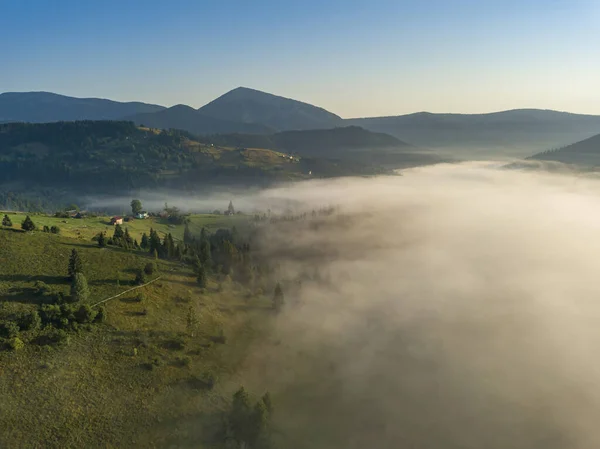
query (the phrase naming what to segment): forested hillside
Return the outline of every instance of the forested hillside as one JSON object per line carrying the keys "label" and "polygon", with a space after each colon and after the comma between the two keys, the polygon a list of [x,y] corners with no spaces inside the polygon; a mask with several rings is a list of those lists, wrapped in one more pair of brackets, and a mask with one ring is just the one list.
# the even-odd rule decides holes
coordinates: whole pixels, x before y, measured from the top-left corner
{"label": "forested hillside", "polygon": [[91,194],[119,192],[143,188],[156,188],[193,189],[210,185],[267,185],[276,181],[347,175],[381,174],[383,170],[372,164],[366,165],[357,162],[310,157],[291,157],[287,154],[262,148],[233,148],[204,142],[184,131],[141,128],[129,122],[81,121],[44,124],[25,124],[21,123],[0,125],[0,174],[4,199],[18,194],[34,192],[39,204],[48,192],[59,190],[73,194]]}

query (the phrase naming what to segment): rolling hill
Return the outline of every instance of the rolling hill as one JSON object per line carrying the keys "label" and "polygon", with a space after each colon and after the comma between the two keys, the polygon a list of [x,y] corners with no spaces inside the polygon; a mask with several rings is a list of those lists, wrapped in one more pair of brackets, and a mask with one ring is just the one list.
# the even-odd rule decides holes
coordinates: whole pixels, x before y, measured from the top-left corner
{"label": "rolling hill", "polygon": [[123,103],[104,99],[92,98],[77,98],[46,92],[8,92],[0,94],[0,122],[30,122],[34,123],[81,120],[115,120],[127,116],[140,113],[150,113],[162,110],[164,106],[135,102]]}
{"label": "rolling hill", "polygon": [[536,151],[590,137],[600,131],[600,116],[574,114],[549,110],[521,109],[487,114],[435,114],[427,112],[398,116],[350,119],[346,123],[357,125],[373,131],[387,133],[417,145],[462,158],[517,157],[524,157]]}
{"label": "rolling hill", "polygon": [[551,161],[580,166],[595,167],[600,166],[600,134],[561,148],[538,153],[526,159],[528,160],[547,161]]}
{"label": "rolling hill", "polygon": [[370,165],[374,164],[391,168],[403,168],[418,165],[423,165],[440,162],[447,160],[432,152],[415,147],[392,136],[381,133],[375,133],[356,126],[350,126],[338,128],[280,132],[270,135],[250,135],[236,134],[207,136],[202,139],[214,144],[236,147],[259,147],[288,152],[307,157],[326,158],[357,162]]}
{"label": "rolling hill", "polygon": [[212,117],[190,107],[185,105],[178,105],[156,112],[152,112],[133,115],[125,118],[139,125],[146,125],[154,128],[167,129],[181,129],[196,134],[233,133],[241,133],[260,134],[273,132],[273,129],[261,124],[246,123],[238,122]]}

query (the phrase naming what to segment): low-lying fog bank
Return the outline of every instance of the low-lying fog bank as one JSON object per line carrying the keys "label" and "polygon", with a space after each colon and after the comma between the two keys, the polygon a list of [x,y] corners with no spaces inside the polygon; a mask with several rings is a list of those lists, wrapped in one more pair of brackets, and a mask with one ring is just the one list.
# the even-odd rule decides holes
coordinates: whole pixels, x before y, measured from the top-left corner
{"label": "low-lying fog bank", "polygon": [[278,429],[283,432],[282,448],[487,448],[600,448],[600,433],[596,421],[600,411],[600,283],[598,279],[600,252],[600,181],[578,177],[493,169],[489,163],[422,167],[403,172],[403,177],[317,181],[263,191],[247,198],[248,205],[291,201],[309,210],[330,204],[339,205],[339,212],[316,223],[286,222],[271,226],[261,247],[277,257],[284,279],[294,279],[302,273],[319,273],[320,282],[305,282],[297,294],[287,293],[287,303],[271,343],[257,347],[247,363],[255,374],[255,386],[269,388],[276,396]]}

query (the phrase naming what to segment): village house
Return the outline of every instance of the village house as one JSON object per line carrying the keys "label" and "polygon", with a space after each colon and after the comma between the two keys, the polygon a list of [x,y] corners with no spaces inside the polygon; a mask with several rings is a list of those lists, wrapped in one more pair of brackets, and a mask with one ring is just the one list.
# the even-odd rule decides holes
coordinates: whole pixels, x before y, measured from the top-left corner
{"label": "village house", "polygon": [[113,217],[112,217],[110,222],[112,226],[121,225],[123,224],[123,217],[117,216]]}

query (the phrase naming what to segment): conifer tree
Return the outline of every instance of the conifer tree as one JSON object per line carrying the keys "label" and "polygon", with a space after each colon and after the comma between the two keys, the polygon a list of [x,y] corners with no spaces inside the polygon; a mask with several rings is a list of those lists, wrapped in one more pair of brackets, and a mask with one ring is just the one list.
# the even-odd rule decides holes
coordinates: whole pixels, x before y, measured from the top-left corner
{"label": "conifer tree", "polygon": [[149,242],[149,252],[154,254],[155,250],[157,254],[160,255],[161,251],[161,243],[160,238],[158,234],[155,230],[151,229],[150,231]]}
{"label": "conifer tree", "polygon": [[148,235],[144,232],[142,235],[141,240],[140,247],[145,250],[147,250],[149,247],[149,242]]}
{"label": "conifer tree", "polygon": [[118,223],[115,227],[113,235],[113,242],[114,240],[115,244],[119,244],[121,239],[124,237],[124,233],[122,228]]}
{"label": "conifer tree", "polygon": [[71,287],[71,298],[73,302],[78,302],[87,300],[89,296],[89,290],[87,280],[84,275],[80,272],[76,272],[74,276],[73,281]]}
{"label": "conifer tree", "polygon": [[69,260],[68,271],[68,276],[70,280],[74,280],[76,273],[83,273],[83,266],[82,261],[76,249],[73,249],[70,256]]}
{"label": "conifer tree", "polygon": [[208,266],[211,264],[211,253],[210,242],[207,240],[205,240],[201,242],[200,247],[200,260],[203,265]]}
{"label": "conifer tree", "polygon": [[183,240],[185,244],[191,244],[193,241],[193,236],[189,228],[189,226],[186,222],[184,230]]}
{"label": "conifer tree", "polygon": [[123,236],[124,246],[129,249],[133,247],[134,245],[133,239],[129,233],[128,228],[126,228]]}
{"label": "conifer tree", "polygon": [[32,231],[36,229],[36,227],[28,214],[25,219],[21,224],[21,228],[25,231]]}
{"label": "conifer tree", "polygon": [[207,277],[206,270],[203,264],[198,267],[197,278],[198,285],[202,288],[206,288],[207,282]]}
{"label": "conifer tree", "polygon": [[250,439],[250,428],[249,424],[251,413],[251,409],[249,397],[243,386],[233,395],[232,407],[230,419],[233,434],[238,443],[244,443],[248,444]]}
{"label": "conifer tree", "polygon": [[98,234],[98,245],[101,249],[102,248],[106,247],[107,244],[106,239],[104,232],[102,232]]}
{"label": "conifer tree", "polygon": [[6,227],[11,227],[13,226],[12,222],[10,218],[7,214],[5,214],[2,221],[2,225]]}

